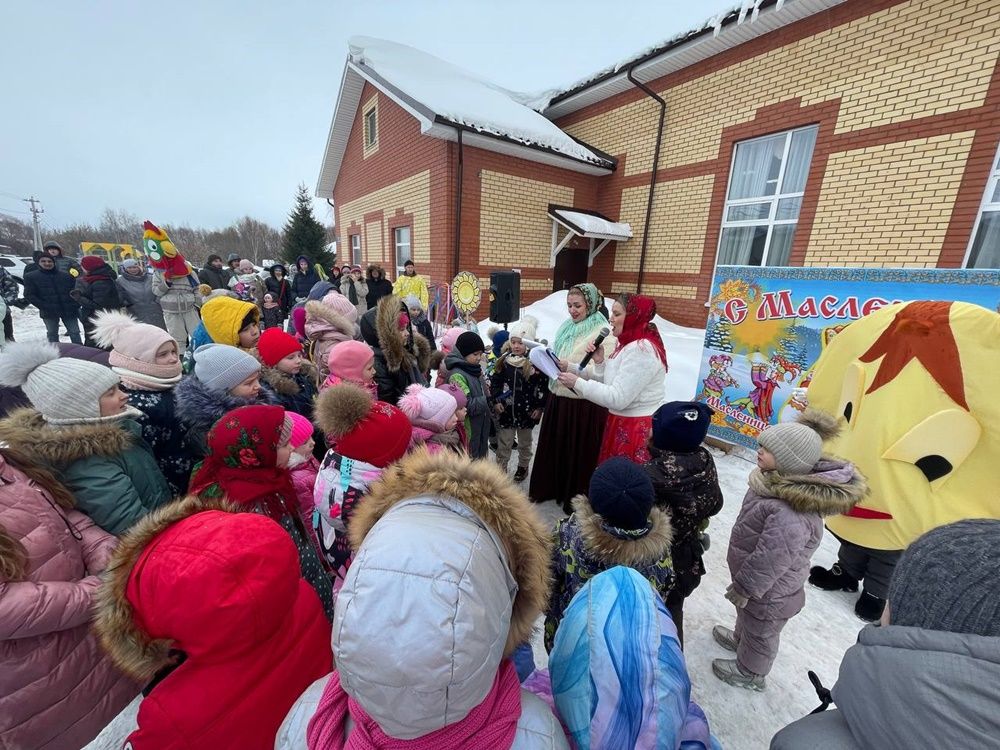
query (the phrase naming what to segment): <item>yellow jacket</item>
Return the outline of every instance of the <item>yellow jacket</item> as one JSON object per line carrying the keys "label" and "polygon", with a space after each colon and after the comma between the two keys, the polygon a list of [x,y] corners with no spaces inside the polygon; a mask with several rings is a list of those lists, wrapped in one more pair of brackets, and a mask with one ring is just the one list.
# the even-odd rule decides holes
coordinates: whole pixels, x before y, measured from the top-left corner
{"label": "yellow jacket", "polygon": [[398,277],[393,286],[393,293],[401,299],[409,295],[413,295],[419,299],[424,310],[427,311],[429,302],[429,294],[426,282],[421,275],[407,276],[405,274]]}

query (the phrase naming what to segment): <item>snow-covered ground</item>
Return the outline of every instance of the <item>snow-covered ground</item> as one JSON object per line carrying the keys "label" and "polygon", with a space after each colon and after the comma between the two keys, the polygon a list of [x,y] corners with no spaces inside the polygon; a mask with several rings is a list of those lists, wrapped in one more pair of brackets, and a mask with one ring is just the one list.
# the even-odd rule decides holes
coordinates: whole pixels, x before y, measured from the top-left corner
{"label": "snow-covered ground", "polygon": [[[711,546],[706,555],[707,576],[685,604],[686,659],[693,686],[693,697],[705,710],[715,735],[726,750],[754,750],[766,748],[775,731],[810,712],[819,703],[805,673],[813,669],[828,688],[835,682],[843,653],[854,643],[862,623],[853,616],[854,595],[823,592],[808,587],[806,608],[785,627],[779,655],[763,694],[730,687],[713,677],[711,659],[731,657],[710,637],[713,624],[733,625],[736,612],[723,595],[729,580],[725,557],[729,536],[745,492],[751,463],[737,455],[713,449],[725,498],[724,510],[710,522]],[[656,322],[665,343],[670,363],[666,392],[667,399],[690,399],[694,393],[703,332],[697,329],[683,328],[657,317]],[[564,291],[527,307],[522,311],[539,319],[539,337],[552,341],[557,327],[566,316]],[[134,725],[139,700],[134,701],[86,750],[117,750]],[[32,308],[27,313],[14,309],[15,335],[23,340],[44,340],[44,328]],[[837,541],[827,535],[814,559],[825,565],[836,559]],[[538,506],[546,520],[553,523],[564,514],[554,502]],[[548,663],[540,637],[540,630],[533,643],[538,667]],[[480,327],[484,337],[491,324],[485,321]]]}

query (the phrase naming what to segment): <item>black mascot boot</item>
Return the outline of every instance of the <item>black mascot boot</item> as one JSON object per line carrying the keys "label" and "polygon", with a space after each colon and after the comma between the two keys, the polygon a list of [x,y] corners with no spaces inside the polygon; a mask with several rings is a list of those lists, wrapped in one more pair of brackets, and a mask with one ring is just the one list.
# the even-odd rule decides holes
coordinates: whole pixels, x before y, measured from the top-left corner
{"label": "black mascot boot", "polygon": [[821,566],[813,566],[810,570],[809,583],[821,589],[829,591],[838,591],[857,592],[859,582],[842,569],[839,563],[835,563],[829,571]]}
{"label": "black mascot boot", "polygon": [[855,607],[855,613],[858,618],[867,622],[873,622],[878,621],[881,617],[887,600],[878,597],[865,590],[863,590],[861,595],[857,601]]}

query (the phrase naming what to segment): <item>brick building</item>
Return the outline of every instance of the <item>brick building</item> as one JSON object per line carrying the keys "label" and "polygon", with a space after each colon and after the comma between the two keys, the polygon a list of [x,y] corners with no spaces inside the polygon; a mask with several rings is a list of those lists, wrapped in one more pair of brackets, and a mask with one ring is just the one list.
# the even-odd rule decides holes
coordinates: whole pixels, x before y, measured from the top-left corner
{"label": "brick building", "polygon": [[937,267],[1000,267],[1000,2],[993,0],[763,0],[673,39],[660,47],[543,102],[537,113],[522,96],[491,87],[523,111],[504,121],[486,98],[466,97],[458,113],[433,85],[436,76],[469,75],[441,61],[403,73],[363,49],[353,51],[347,62],[316,194],[334,200],[340,247],[351,248],[356,260],[394,266],[410,255],[424,273],[441,282],[463,269],[483,277],[496,268],[520,268],[523,303],[587,278],[609,293],[640,290],[657,298],[661,315],[684,325],[703,326],[715,263],[826,266]]}

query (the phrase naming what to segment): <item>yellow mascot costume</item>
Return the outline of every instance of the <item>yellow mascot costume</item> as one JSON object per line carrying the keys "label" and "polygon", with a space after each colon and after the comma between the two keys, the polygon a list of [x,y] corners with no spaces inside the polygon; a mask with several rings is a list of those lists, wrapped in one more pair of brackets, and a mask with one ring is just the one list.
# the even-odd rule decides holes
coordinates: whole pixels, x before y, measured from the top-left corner
{"label": "yellow mascot costume", "polygon": [[968,518],[1000,518],[1000,395],[996,373],[1000,372],[1000,315],[983,307],[963,302],[919,301],[888,306],[850,324],[831,341],[817,362],[808,393],[809,405],[843,418],[845,429],[826,446],[829,452],[853,462],[868,479],[872,494],[847,514],[828,518],[827,527],[842,541],[838,562],[830,570],[814,566],[809,581],[823,589],[856,591],[861,580],[865,584],[855,609],[860,618],[873,621],[881,615],[891,573],[900,554],[915,538],[935,527]]}

